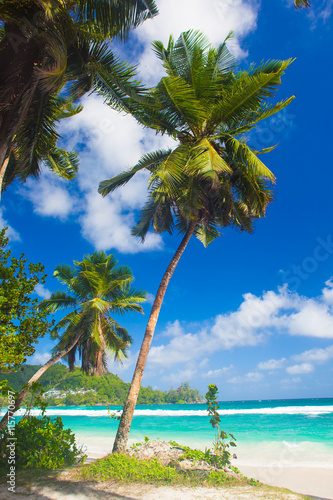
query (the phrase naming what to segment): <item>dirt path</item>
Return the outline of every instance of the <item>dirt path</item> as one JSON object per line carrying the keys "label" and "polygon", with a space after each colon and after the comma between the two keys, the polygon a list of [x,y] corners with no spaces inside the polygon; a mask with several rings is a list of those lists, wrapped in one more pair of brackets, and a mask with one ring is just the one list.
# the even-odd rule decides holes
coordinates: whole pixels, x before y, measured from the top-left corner
{"label": "dirt path", "polygon": [[41,475],[33,478],[26,475],[17,482],[15,493],[9,492],[3,481],[0,486],[0,500],[118,500],[298,500],[309,498],[289,491],[263,485],[257,486],[236,486],[225,488],[216,488],[198,487],[194,488],[184,487],[159,486],[135,484],[123,485],[116,484],[109,481],[103,482],[85,482],[73,480],[69,472],[65,471],[59,473],[53,472]]}

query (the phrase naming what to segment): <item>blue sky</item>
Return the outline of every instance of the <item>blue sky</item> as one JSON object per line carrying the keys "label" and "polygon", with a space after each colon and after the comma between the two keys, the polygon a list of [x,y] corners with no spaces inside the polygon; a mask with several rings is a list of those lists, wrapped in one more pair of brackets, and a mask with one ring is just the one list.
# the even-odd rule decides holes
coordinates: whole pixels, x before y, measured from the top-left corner
{"label": "blue sky", "polygon": [[[232,28],[236,34],[230,45],[242,69],[263,60],[297,58],[287,70],[277,97],[278,101],[295,94],[294,102],[276,118],[263,123],[251,138],[252,144],[262,146],[279,144],[264,160],[276,176],[275,200],[268,209],[266,218],[257,222],[254,235],[240,234],[227,228],[220,237],[206,249],[196,240],[191,241],[171,281],[161,312],[142,384],[165,389],[187,381],[204,392],[208,383],[217,383],[222,399],[260,399],[304,397],[332,397],[333,389],[333,234],[332,170],[330,156],[332,101],[332,0],[314,1],[312,11],[295,12],[290,1],[206,0],[204,6],[197,0],[156,0],[161,14],[132,33],[127,46],[116,46],[119,55],[139,64],[142,79],[151,86],[164,74],[150,47],[151,40],[160,39],[166,44],[170,32],[176,37],[183,31],[192,28],[203,30],[214,44],[220,43]],[[179,236],[149,235],[144,246],[129,233],[145,200],[147,176],[143,174],[110,197],[103,199],[97,193],[98,183],[135,164],[142,154],[169,145],[171,140],[140,128],[130,116],[123,116],[107,107],[96,95],[83,99],[84,111],[72,119],[63,121],[60,128],[64,147],[80,149],[81,165],[77,181],[66,182],[46,172],[37,180],[29,180],[24,184],[14,184],[3,194],[0,211],[0,224],[10,226],[11,246],[14,253],[25,253],[29,260],[44,263],[48,275],[47,283],[37,291],[44,298],[60,287],[52,275],[56,265],[82,259],[85,254],[100,248],[116,255],[120,263],[128,264],[133,270],[137,286],[147,291],[151,302],[163,273],[179,242]],[[126,380],[130,381],[151,306],[149,302],[145,305],[145,315],[132,315],[121,319],[134,339],[128,360],[121,365],[110,362],[110,369]],[[48,337],[38,343],[36,353],[30,362],[44,362],[48,357],[53,344]]]}

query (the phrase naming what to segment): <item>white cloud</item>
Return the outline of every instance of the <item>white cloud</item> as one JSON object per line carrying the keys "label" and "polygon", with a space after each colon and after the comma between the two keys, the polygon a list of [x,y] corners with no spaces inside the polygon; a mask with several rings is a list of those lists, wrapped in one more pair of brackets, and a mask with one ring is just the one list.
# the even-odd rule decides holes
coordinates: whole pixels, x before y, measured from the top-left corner
{"label": "white cloud", "polygon": [[27,179],[25,186],[20,188],[20,193],[32,202],[34,211],[37,215],[55,217],[64,220],[71,214],[74,212],[76,201],[74,196],[71,196],[68,190],[69,186],[65,180],[59,178],[48,172],[44,172],[42,176],[38,179]]}
{"label": "white cloud", "polygon": [[143,251],[160,249],[163,246],[161,236],[150,232],[143,243],[138,239],[131,236],[131,228],[135,222],[133,213],[122,214],[122,205],[118,201],[114,201],[110,198],[103,198],[96,192],[92,191],[85,194],[86,210],[80,219],[82,235],[95,246],[96,249],[109,249],[114,248],[123,253],[135,253]]}
{"label": "white cloud", "polygon": [[179,370],[176,372],[169,373],[169,374],[162,377],[163,380],[172,384],[176,384],[179,386],[180,384],[190,380],[197,376],[197,371],[193,369],[185,369],[183,370]]}
{"label": "white cloud", "polygon": [[250,372],[243,376],[237,376],[232,378],[228,380],[228,383],[236,384],[245,383],[253,383],[262,380],[263,376],[261,373],[257,372]]}
{"label": "white cloud", "polygon": [[230,366],[217,369],[213,370],[209,370],[209,371],[202,375],[205,379],[206,378],[218,377],[232,370],[233,369],[233,365],[230,365]]}
{"label": "white cloud", "polygon": [[313,365],[309,363],[302,363],[302,364],[290,366],[291,367],[286,368],[286,370],[289,374],[294,375],[306,374],[311,373],[314,369]]}
{"label": "white cloud", "polygon": [[155,295],[151,293],[147,293],[146,296],[146,302],[147,304],[151,304],[152,305],[155,299]]}
{"label": "white cloud", "polygon": [[45,286],[41,284],[37,284],[35,287],[35,291],[37,295],[43,299],[49,299],[51,295],[51,293]]}
{"label": "white cloud", "polygon": [[32,357],[28,358],[28,362],[29,364],[44,365],[50,358],[51,360],[52,355],[50,352],[40,353],[36,352]]}
{"label": "white cloud", "polygon": [[[102,98],[93,95],[84,97],[82,101],[85,109],[79,114],[61,122],[59,129],[63,144],[68,150],[75,149],[80,152],[80,167],[77,180],[65,183],[51,175],[44,175],[36,182],[29,180],[23,192],[24,196],[32,202],[36,213],[42,216],[57,217],[62,220],[77,213],[77,221],[81,226],[81,232],[95,247],[107,250],[114,248],[125,253],[134,253],[146,250],[157,250],[162,248],[161,236],[149,235],[144,247],[130,235],[130,230],[137,218],[136,210],[141,208],[146,198],[147,190],[147,174],[137,174],[134,179],[103,201],[98,201],[96,192],[100,181],[109,178],[130,167],[134,166],[143,154],[174,144],[173,140],[165,136],[158,136],[153,132],[139,126],[131,116],[118,113],[104,104]],[[206,0],[204,10],[199,0],[159,0],[158,5],[160,13],[156,18],[147,21],[132,33],[137,38],[135,62],[141,61],[141,68],[146,82],[161,77],[161,66],[151,47],[151,40],[161,39],[166,43],[171,32],[177,38],[182,31],[189,29],[199,29],[206,33],[214,45],[220,44],[231,29],[235,30],[235,38],[229,44],[237,57],[245,54],[241,47],[241,39],[252,30],[255,29],[259,2],[252,0],[227,0],[220,2],[213,0]],[[130,46],[119,49],[124,57],[128,58],[127,50],[132,50]]]}
{"label": "white cloud", "polygon": [[5,210],[2,206],[0,209],[0,230],[4,228],[5,227],[7,228],[6,235],[11,241],[20,241],[20,236],[18,232],[12,227],[10,225],[4,217],[4,212]]}
{"label": "white cloud", "polygon": [[166,45],[171,34],[177,39],[181,33],[190,29],[200,30],[209,38],[213,45],[219,45],[232,29],[234,33],[234,38],[229,45],[236,57],[241,58],[246,54],[241,47],[240,41],[243,37],[256,28],[256,24],[259,2],[239,0],[226,0],[222,1],[206,0],[204,5],[198,0],[158,0],[159,15],[145,23],[134,32],[140,43],[144,44],[145,49],[140,60],[140,68],[144,81],[154,85],[162,75],[161,65],[150,47],[150,41],[160,40]]}
{"label": "white cloud", "polygon": [[[191,370],[195,364],[197,371],[197,375],[203,378],[222,375],[223,369],[212,365],[210,359],[214,354],[223,351],[248,346],[255,346],[266,341],[272,334],[298,335],[327,338],[330,334],[330,330],[323,327],[323,318],[312,322],[308,316],[309,311],[326,311],[326,320],[328,324],[333,323],[333,308],[330,303],[330,294],[326,292],[315,298],[309,298],[289,291],[285,285],[276,292],[271,291],[263,292],[261,296],[256,296],[250,293],[244,294],[242,302],[237,310],[217,315],[214,319],[203,322],[204,326],[181,323],[177,320],[167,325],[165,331],[158,336],[160,345],[153,345],[150,351],[148,361],[148,369],[155,371],[158,370],[161,375],[166,371],[171,369],[176,370],[178,365]],[[309,373],[314,370],[313,363],[320,362],[333,358],[333,346],[323,349],[314,349],[292,357],[292,362],[297,364],[288,363],[286,358],[268,360],[260,362],[257,366],[257,370],[277,370],[287,366],[287,374],[298,375]],[[254,370],[244,377],[235,377],[230,379],[231,383],[251,382],[261,379],[263,375]],[[308,318],[308,323],[299,320],[303,317]],[[211,370],[201,372],[208,365]],[[331,286],[331,281],[326,281],[326,287]]]}
{"label": "white cloud", "polygon": [[263,370],[274,370],[282,368],[285,364],[286,359],[284,358],[283,358],[279,360],[272,359],[268,361],[264,362],[260,362],[257,366],[258,369]]}
{"label": "white cloud", "polygon": [[293,356],[293,359],[298,362],[305,362],[324,363],[333,358],[333,345],[332,345],[324,349],[322,348],[314,348],[310,350],[306,351],[301,354]]}

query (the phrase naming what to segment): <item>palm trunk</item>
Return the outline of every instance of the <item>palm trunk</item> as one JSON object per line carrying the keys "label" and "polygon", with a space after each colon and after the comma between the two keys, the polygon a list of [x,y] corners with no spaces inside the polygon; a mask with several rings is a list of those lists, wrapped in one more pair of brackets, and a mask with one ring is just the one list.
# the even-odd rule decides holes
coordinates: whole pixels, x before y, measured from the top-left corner
{"label": "palm trunk", "polygon": [[158,318],[166,290],[170,280],[179,261],[195,229],[197,221],[193,220],[190,224],[162,279],[156,295],[146,329],[133,377],[127,398],[123,410],[113,448],[113,453],[124,453],[126,449],[128,439],[133,416],[141,384],[142,377]]}
{"label": "palm trunk", "polygon": [[103,359],[105,351],[105,342],[102,329],[101,320],[99,317],[99,324],[98,324],[100,343],[100,347],[97,352],[96,355],[96,376],[100,377],[101,376],[103,375]]}
{"label": "palm trunk", "polygon": [[25,387],[21,390],[15,401],[14,410],[9,411],[5,414],[0,423],[0,429],[5,429],[8,423],[9,419],[9,412],[11,418],[20,406],[24,398],[29,391],[33,383],[37,381],[47,370],[50,367],[69,352],[75,345],[81,337],[82,333],[80,332],[68,346],[59,353],[54,356],[39,369],[30,379],[27,383]]}

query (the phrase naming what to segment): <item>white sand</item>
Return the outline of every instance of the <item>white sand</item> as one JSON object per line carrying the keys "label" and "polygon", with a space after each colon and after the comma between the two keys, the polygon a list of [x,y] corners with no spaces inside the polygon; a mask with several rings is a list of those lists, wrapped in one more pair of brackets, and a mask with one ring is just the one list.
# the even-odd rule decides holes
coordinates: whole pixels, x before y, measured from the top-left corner
{"label": "white sand", "polygon": [[299,493],[329,500],[333,500],[333,468],[315,467],[300,467],[296,466],[290,467],[277,466],[273,465],[267,466],[261,466],[239,465],[238,468],[245,476],[254,478],[266,484],[273,486],[285,487]]}

